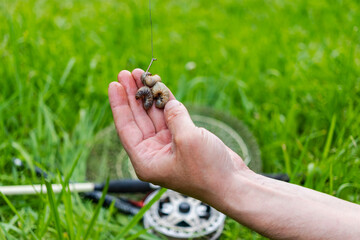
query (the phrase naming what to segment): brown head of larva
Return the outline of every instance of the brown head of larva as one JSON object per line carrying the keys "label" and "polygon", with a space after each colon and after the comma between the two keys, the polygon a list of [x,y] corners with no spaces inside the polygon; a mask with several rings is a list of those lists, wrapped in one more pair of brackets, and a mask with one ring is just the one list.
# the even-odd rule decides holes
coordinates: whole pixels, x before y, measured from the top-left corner
{"label": "brown head of larva", "polygon": [[152,90],[153,96],[155,99],[155,106],[158,108],[164,108],[166,103],[169,101],[169,97],[170,95],[169,91],[165,85],[161,82],[157,82],[153,87],[151,90]]}
{"label": "brown head of larva", "polygon": [[157,82],[161,82],[161,80],[160,76],[156,74],[157,75],[152,75],[152,74],[148,72],[149,73],[144,72],[141,76],[141,80],[144,85],[150,87],[150,88],[154,86]]}
{"label": "brown head of larva", "polygon": [[140,88],[139,88],[135,96],[136,99],[142,99],[143,103],[143,107],[146,111],[147,110],[152,106],[154,98],[153,97],[152,91],[149,87],[145,86],[144,86]]}

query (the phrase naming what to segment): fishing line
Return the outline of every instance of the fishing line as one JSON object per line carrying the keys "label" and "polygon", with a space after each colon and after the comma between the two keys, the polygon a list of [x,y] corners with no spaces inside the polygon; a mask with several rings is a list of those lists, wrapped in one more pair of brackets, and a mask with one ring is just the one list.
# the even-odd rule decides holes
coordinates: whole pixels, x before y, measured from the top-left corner
{"label": "fishing line", "polygon": [[150,63],[146,71],[146,75],[147,75],[150,68],[153,62],[157,60],[158,59],[154,58],[153,43],[153,34],[152,23],[151,8],[151,0],[149,0],[149,12],[150,22],[151,38],[151,48],[152,58]]}
{"label": "fishing line", "polygon": [[151,9],[151,0],[149,0],[149,11],[150,21],[151,37],[151,44],[152,58],[154,58],[153,47],[153,35],[152,24]]}

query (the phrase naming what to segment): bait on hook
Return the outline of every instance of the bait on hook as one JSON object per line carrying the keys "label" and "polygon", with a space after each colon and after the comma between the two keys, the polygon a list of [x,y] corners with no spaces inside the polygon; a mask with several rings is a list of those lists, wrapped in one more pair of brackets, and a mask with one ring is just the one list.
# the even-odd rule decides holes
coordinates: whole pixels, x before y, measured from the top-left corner
{"label": "bait on hook", "polygon": [[144,72],[141,77],[141,80],[144,85],[143,87],[139,88],[135,96],[136,99],[142,99],[143,101],[143,106],[145,110],[147,110],[152,106],[154,99],[155,101],[155,106],[158,108],[164,108],[166,103],[169,101],[170,92],[169,91],[165,84],[161,82],[161,79],[159,75],[151,75],[151,73],[148,73]]}
{"label": "bait on hook", "polygon": [[154,100],[152,91],[148,86],[144,86],[140,88],[139,88],[135,96],[136,99],[142,99],[143,102],[143,106],[145,110],[148,110],[152,105]]}
{"label": "bait on hook", "polygon": [[154,99],[156,100],[155,106],[158,108],[164,108],[165,104],[168,102],[170,93],[165,84],[161,83],[161,79],[159,75],[152,75],[149,70],[153,62],[157,60],[154,56],[153,51],[153,34],[152,30],[151,7],[151,0],[149,0],[149,14],[150,18],[151,38],[151,42],[152,58],[150,63],[146,71],[142,74],[140,79],[144,86],[139,88],[135,96],[136,99],[142,99],[144,109],[147,110],[152,106]]}
{"label": "bait on hook", "polygon": [[169,91],[165,85],[161,82],[157,82],[151,90],[154,98],[156,100],[155,102],[155,106],[158,108],[164,108],[169,99]]}
{"label": "bait on hook", "polygon": [[149,87],[153,87],[156,83],[161,81],[161,79],[159,75],[153,75],[149,72],[144,72],[141,76],[141,80],[143,84]]}
{"label": "bait on hook", "polygon": [[153,57],[146,71],[140,77],[141,81],[144,85],[143,87],[139,88],[135,96],[137,100],[138,99],[142,99],[143,101],[143,106],[145,110],[147,110],[152,106],[154,99],[155,101],[155,106],[158,108],[164,108],[166,103],[168,102],[170,93],[166,86],[161,81],[161,79],[159,75],[152,75],[149,71],[150,68],[152,64],[156,59],[154,58]]}

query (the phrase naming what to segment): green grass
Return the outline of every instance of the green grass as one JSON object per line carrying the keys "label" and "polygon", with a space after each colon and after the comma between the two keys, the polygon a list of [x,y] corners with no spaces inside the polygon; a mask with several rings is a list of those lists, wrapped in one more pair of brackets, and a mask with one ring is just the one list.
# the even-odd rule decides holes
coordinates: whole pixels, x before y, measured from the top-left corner
{"label": "green grass", "polygon": [[[178,99],[186,103],[210,106],[227,112],[244,121],[253,132],[260,145],[265,172],[287,172],[294,182],[360,204],[360,31],[360,6],[356,0],[282,1],[249,0],[241,1],[162,1],[152,0],[152,6],[155,62],[151,71],[159,74]],[[86,162],[95,134],[113,122],[107,96],[107,87],[121,69],[146,68],[151,58],[148,1],[20,0],[0,0],[0,185],[41,183],[34,173],[15,169],[10,160],[18,156],[32,166],[40,166],[53,172],[59,172],[73,181],[84,181],[86,177]],[[91,223],[92,217],[98,215],[88,239],[112,239],[129,223],[130,218],[106,209],[95,210],[95,205],[81,199],[75,194],[65,192],[51,200],[47,195],[0,198],[0,237],[10,239],[82,239]],[[261,239],[262,237],[228,219],[222,239]],[[141,225],[137,225],[129,232],[133,235],[142,231]],[[196,62],[196,67],[190,70],[185,67],[188,62]],[[143,239],[155,239],[148,234],[142,234]],[[61,182],[55,175],[52,182]],[[56,207],[58,217],[53,215]]]}

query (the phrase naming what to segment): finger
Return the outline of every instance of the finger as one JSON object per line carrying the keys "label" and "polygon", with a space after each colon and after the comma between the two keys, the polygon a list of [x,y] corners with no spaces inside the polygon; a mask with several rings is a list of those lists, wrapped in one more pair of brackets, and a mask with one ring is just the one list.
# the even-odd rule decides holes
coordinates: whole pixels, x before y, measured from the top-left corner
{"label": "finger", "polygon": [[134,119],[132,111],[128,103],[127,95],[122,85],[116,82],[110,83],[108,91],[110,104],[113,114],[115,124],[118,134],[123,145],[128,152],[132,152],[135,147],[142,141],[143,137],[142,131],[141,131],[136,123],[135,119]]}
{"label": "finger", "polygon": [[129,104],[136,122],[143,134],[143,139],[146,139],[150,137],[155,135],[155,128],[150,118],[146,112],[143,107],[143,104],[141,100],[137,100],[135,99],[135,95],[138,89],[138,88],[133,77],[129,71],[121,71],[118,76],[118,80],[123,86],[126,92]]}
{"label": "finger", "polygon": [[137,68],[132,71],[132,75],[135,80],[137,87],[139,88],[143,86],[143,83],[141,81],[141,75],[145,72],[142,69],[138,68]]}
{"label": "finger", "polygon": [[168,127],[172,135],[175,136],[189,130],[191,131],[195,126],[191,119],[189,114],[187,110],[183,104],[176,100],[170,100],[165,106],[164,115],[165,113],[165,120]]}
{"label": "finger", "polygon": [[[159,109],[154,106],[152,106],[147,112],[154,125],[155,129],[156,132],[160,132],[162,130],[167,128],[167,127],[164,115],[164,111],[161,109]],[[144,85],[143,84],[141,81],[141,75],[145,72],[141,69],[137,68],[138,69],[133,70],[132,75],[136,82],[138,88],[139,88]],[[170,93],[169,100],[171,100],[175,99],[174,95],[172,94],[170,90],[169,91]]]}

